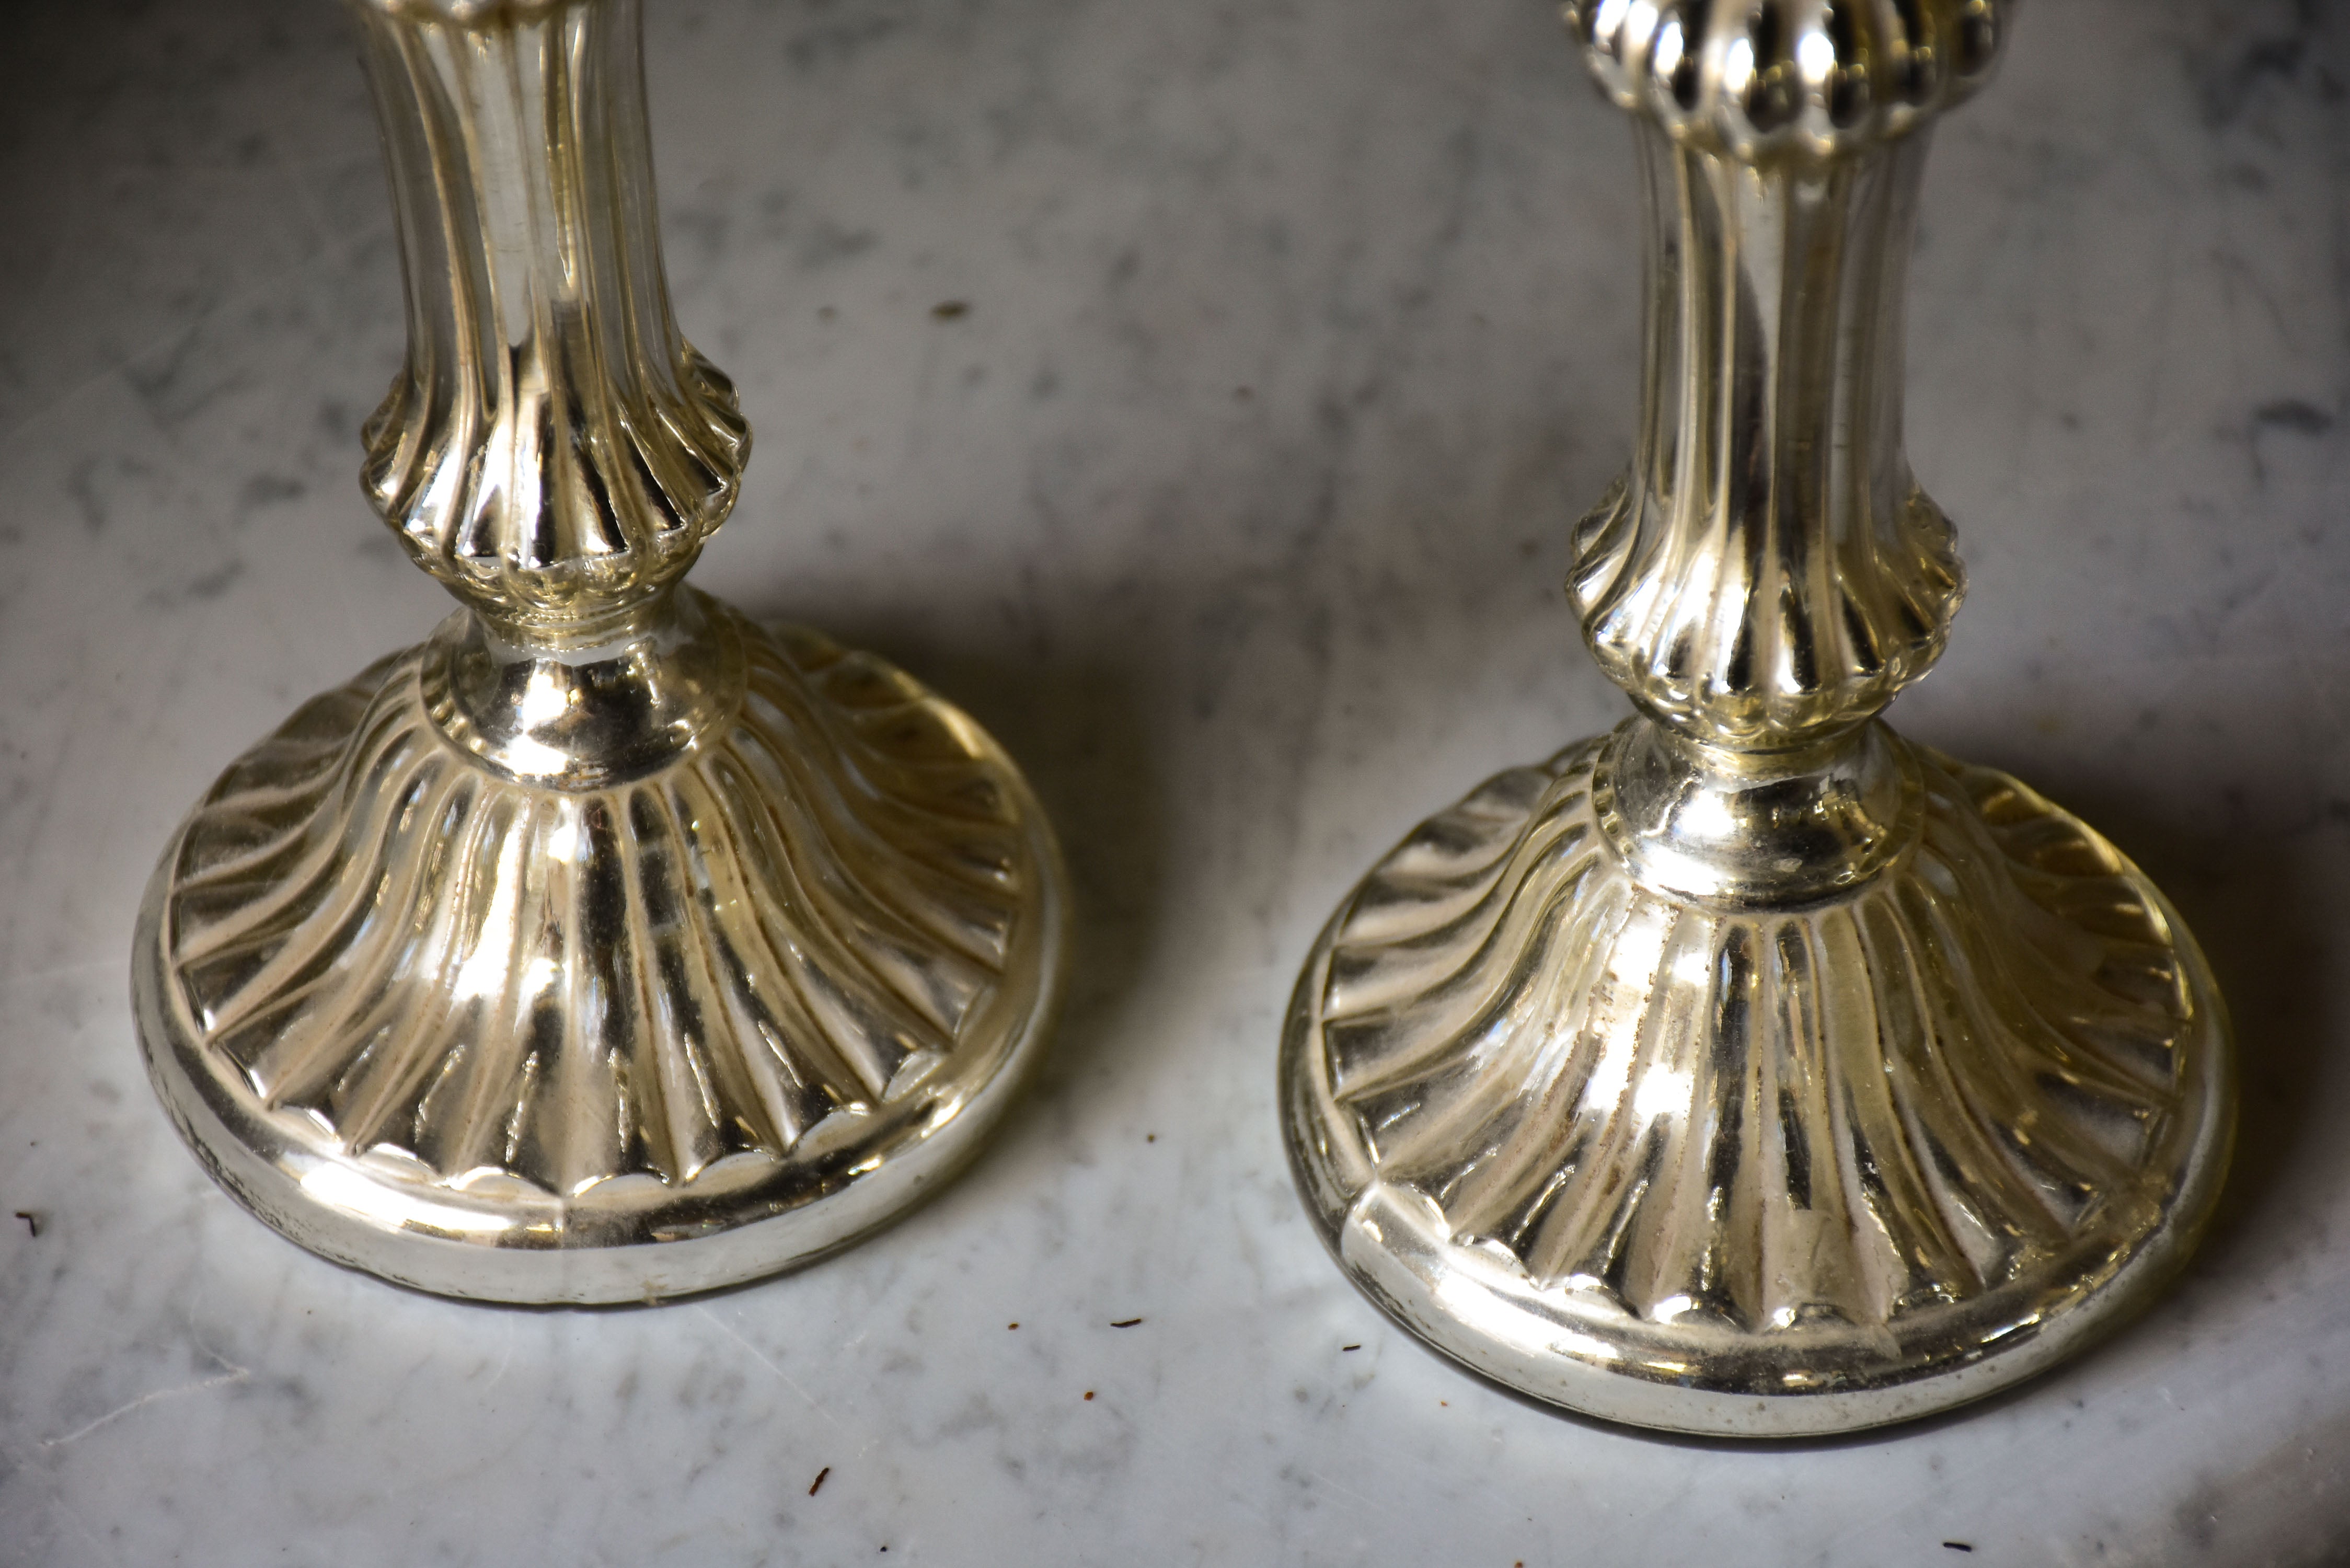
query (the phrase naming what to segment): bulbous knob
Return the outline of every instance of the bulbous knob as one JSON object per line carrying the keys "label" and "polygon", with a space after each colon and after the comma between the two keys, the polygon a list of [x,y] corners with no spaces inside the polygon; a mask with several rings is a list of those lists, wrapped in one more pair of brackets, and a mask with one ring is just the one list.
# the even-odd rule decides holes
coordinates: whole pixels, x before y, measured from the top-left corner
{"label": "bulbous knob", "polygon": [[1834,156],[1891,140],[1971,94],[1989,77],[2004,37],[2013,0],[1568,0],[1566,16],[1599,84],[1623,108],[1650,116],[1678,140],[1752,162],[1777,155]]}

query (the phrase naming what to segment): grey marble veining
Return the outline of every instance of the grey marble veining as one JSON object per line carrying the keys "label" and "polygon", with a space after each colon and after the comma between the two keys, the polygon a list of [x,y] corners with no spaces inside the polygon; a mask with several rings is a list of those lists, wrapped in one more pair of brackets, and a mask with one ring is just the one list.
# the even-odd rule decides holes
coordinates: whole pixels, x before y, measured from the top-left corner
{"label": "grey marble veining", "polygon": [[938,1201],[858,1251],[792,1277],[660,1311],[508,1312],[434,1302],[314,1262],[237,1211],[188,1158],[140,1076],[124,985],[131,911],[170,827],[221,765],[299,700],[429,628],[445,604],[365,512],[354,431],[399,360],[397,265],[362,85],[338,17],[320,0],[17,5],[0,61],[0,1563],[2325,1563],[2350,1533],[2350,16],[2318,0],[2034,0],[2000,82],[1940,131],[1912,292],[1910,450],[1920,478],[1959,520],[1974,587],[1942,670],[1898,708],[1908,733],[2023,774],[2107,830],[2168,887],[2210,950],[2243,1036],[2248,1116],[2224,1220],[2183,1288],[2104,1351],[1979,1410],[1843,1444],[1756,1450],[1654,1441],[1549,1414],[1475,1382],[1399,1335],[1329,1266],[1289,1190],[1272,1106],[1276,1022],[1315,922],[1385,844],[1481,777],[1613,722],[1618,700],[1581,653],[1560,589],[1568,528],[1627,450],[1638,280],[1628,141],[1538,0],[1311,0],[1152,7],[1105,0],[663,0],[648,36],[671,274],[684,328],[738,379],[759,441],[742,504],[695,580],[891,655],[972,711],[1021,757],[1064,832],[1083,909],[1075,998],[1044,1081],[983,1161]]}

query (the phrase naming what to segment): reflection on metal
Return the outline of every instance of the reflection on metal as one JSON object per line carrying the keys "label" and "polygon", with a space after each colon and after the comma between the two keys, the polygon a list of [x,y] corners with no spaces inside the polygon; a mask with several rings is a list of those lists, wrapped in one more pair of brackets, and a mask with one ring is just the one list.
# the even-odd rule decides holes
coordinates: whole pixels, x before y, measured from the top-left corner
{"label": "reflection on metal", "polygon": [[1587,0],[1568,14],[1603,88],[1634,115],[1648,214],[1646,364],[1635,462],[1577,532],[1570,592],[1593,653],[1640,711],[1612,734],[1498,777],[1418,829],[1374,869],[1326,929],[1298,986],[1282,1054],[1285,1127],[1301,1190],[1343,1267],[1382,1307],[1448,1354],[1543,1400],[1646,1427],[1751,1437],[1841,1432],[1946,1409],[2041,1369],[2144,1303],[2181,1264],[2218,1191],[2233,1114],[2227,1033],[2220,998],[2191,938],[2157,888],[2095,832],[2011,778],[1904,743],[1876,715],[1939,657],[1963,587],[1948,521],[1911,478],[1901,445],[1901,286],[1930,117],[1981,85],[2010,18],[2003,0],[1751,0],[1708,5]]}
{"label": "reflection on metal", "polygon": [[367,431],[366,489],[409,551],[466,605],[434,638],[307,704],[223,775],[165,852],[141,916],[133,970],[142,1038],[158,1091],[201,1158],[247,1206],[306,1247],[398,1281],[455,1295],[525,1303],[651,1300],[754,1277],[847,1243],[917,1200],[974,1149],[1037,1052],[1056,985],[1064,897],[1053,837],[1015,767],[971,721],[888,665],[799,629],[765,630],[678,582],[732,506],[750,441],[729,383],[677,335],[660,268],[639,57],[639,0],[505,4],[354,0],[390,165],[410,301],[410,360]]}

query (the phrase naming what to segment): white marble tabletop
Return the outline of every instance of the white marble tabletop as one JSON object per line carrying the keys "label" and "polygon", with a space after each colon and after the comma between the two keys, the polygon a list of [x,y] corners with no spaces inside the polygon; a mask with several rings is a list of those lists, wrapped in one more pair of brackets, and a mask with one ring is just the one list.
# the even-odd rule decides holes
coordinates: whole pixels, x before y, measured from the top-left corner
{"label": "white marble tabletop", "polygon": [[510,1312],[430,1300],[310,1259],[244,1214],[198,1170],[143,1082],[126,995],[133,908],[166,835],[215,772],[300,699],[426,630],[446,603],[400,556],[356,493],[357,427],[398,363],[402,327],[387,200],[346,24],[323,0],[24,0],[0,24],[0,1552],[12,1564],[2320,1564],[2350,1541],[2350,12],[2305,0],[2033,0],[2000,82],[1940,131],[1912,290],[1910,441],[1918,473],[1960,522],[1974,588],[1944,665],[1895,715],[1910,734],[2021,773],[2107,830],[2169,888],[2210,949],[2241,1028],[2247,1100],[2224,1218],[2181,1288],[2107,1347],[1982,1408],[1835,1444],[1752,1448],[1662,1441],[1555,1415],[1476,1381],[1391,1327],[1331,1266],[1291,1192],[1273,1107],[1276,1023],[1314,929],[1377,851],[1485,775],[1611,723],[1621,703],[1582,653],[1560,589],[1569,525],[1627,451],[1638,276],[1629,140],[1539,0],[659,0],[647,40],[671,280],[683,326],[739,382],[759,443],[741,507],[695,580],[891,655],[978,715],[1023,760],[1063,831],[1083,903],[1075,994],[1045,1077],[983,1159],[940,1200],[851,1253],[785,1279],[660,1310]]}

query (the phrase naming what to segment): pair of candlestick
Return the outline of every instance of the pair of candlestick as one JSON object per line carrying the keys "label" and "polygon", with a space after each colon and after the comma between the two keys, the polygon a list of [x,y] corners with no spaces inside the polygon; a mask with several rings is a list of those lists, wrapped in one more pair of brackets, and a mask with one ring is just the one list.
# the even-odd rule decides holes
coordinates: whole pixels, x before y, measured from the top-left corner
{"label": "pair of candlestick", "polygon": [[[1948,522],[1913,482],[1901,450],[1901,286],[1929,122],[1987,77],[2009,19],[2006,0],[1581,0],[1568,16],[1602,87],[1635,117],[1648,214],[1645,375],[1632,468],[1576,530],[1570,592],[1593,652],[1639,710],[1613,733],[1498,776],[1409,836],[1344,903],[1307,960],[1279,1059],[1285,1132],[1305,1202],[1347,1274],[1413,1332],[1489,1376],[1556,1404],[1647,1426],[1756,1436],[1848,1430],[1947,1407],[2035,1371],[2142,1303],[2183,1260],[2217,1193],[2233,1105],[2221,1003],[2189,933],[2152,884],[2095,833],[2012,779],[1903,743],[1875,715],[1938,658],[1962,588]],[[763,628],[680,581],[733,502],[750,442],[729,382],[677,334],[659,258],[635,0],[350,0],[376,95],[409,293],[410,358],[366,432],[365,488],[396,536],[464,606],[429,639],[311,702],[224,774],[163,855],[136,937],[137,1015],[157,1089],[200,1158],[253,1211],[316,1252],[426,1290],[508,1303],[656,1301],[804,1263],[887,1222],[972,1154],[1041,1049],[1058,985],[1067,901],[1053,836],[1015,766],[972,721],[888,664],[797,628]]]}

